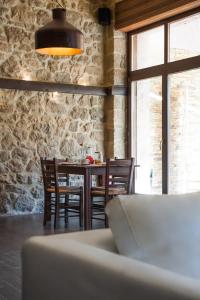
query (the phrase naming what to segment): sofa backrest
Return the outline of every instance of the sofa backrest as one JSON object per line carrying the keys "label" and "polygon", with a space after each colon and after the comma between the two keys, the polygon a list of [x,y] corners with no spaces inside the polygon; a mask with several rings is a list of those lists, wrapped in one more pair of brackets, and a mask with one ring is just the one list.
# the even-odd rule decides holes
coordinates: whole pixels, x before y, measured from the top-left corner
{"label": "sofa backrest", "polygon": [[200,193],[191,193],[193,194],[175,195],[140,195],[122,196],[109,202],[106,209],[108,214],[109,222],[118,249],[121,254],[153,264],[182,274],[200,279]]}

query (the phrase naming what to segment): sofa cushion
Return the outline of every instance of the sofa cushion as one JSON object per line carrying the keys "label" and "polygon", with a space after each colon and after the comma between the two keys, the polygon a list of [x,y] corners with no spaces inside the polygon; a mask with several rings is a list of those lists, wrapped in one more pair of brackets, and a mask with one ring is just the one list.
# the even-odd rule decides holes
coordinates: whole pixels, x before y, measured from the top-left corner
{"label": "sofa cushion", "polygon": [[178,273],[188,276],[200,279],[200,193],[191,193],[193,194],[175,195],[141,195],[121,196],[109,202],[106,208],[106,212],[108,216],[109,222],[119,253]]}

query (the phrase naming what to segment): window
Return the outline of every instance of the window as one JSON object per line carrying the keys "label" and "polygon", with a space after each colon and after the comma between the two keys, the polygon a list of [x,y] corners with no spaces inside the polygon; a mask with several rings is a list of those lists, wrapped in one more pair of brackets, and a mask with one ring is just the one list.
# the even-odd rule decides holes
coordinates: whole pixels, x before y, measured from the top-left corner
{"label": "window", "polygon": [[129,33],[130,64],[129,79],[131,86],[131,97],[129,97],[129,128],[128,133],[129,155],[135,156],[138,166],[136,173],[136,192],[143,193],[182,193],[200,190],[200,89],[200,8],[189,13],[163,21],[156,25],[148,27],[143,30],[134,31]]}
{"label": "window", "polygon": [[132,101],[135,101],[135,105],[136,109],[135,114],[135,118],[137,123],[135,135],[137,138],[137,142],[135,150],[135,155],[140,165],[137,171],[136,190],[139,193],[162,193],[162,153],[161,149],[162,133],[162,76],[141,80],[132,83],[132,90],[137,91],[137,97],[135,92],[132,96],[133,97]]}
{"label": "window", "polygon": [[200,40],[199,36],[200,30],[200,14],[196,14],[182,19],[178,21],[173,22],[169,24],[169,29],[170,33],[169,37],[170,41],[169,45],[170,49],[170,61],[175,61],[183,59],[200,55]]}
{"label": "window", "polygon": [[200,191],[200,111],[200,69],[192,70],[169,75],[169,192],[173,194],[176,193],[182,193],[196,191]]}
{"label": "window", "polygon": [[132,70],[135,70],[145,68],[156,65],[163,64],[164,62],[164,26],[161,26],[132,36],[132,49],[133,53],[132,58]]}

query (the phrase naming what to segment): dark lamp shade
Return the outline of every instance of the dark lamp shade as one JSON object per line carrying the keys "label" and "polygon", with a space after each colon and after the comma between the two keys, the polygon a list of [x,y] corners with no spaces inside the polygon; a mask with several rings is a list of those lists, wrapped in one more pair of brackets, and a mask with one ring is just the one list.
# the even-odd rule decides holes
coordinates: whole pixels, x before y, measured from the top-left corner
{"label": "dark lamp shade", "polygon": [[53,9],[53,21],[36,31],[35,36],[35,48],[38,53],[42,54],[51,55],[64,56],[68,56],[80,54],[83,52],[83,36],[82,32],[78,30],[70,24],[66,22],[66,10],[61,8]]}

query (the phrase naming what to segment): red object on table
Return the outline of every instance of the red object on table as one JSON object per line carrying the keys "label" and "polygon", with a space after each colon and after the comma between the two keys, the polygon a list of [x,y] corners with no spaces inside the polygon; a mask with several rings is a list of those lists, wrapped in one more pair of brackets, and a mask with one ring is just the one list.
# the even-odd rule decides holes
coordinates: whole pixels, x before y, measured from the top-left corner
{"label": "red object on table", "polygon": [[93,157],[89,155],[89,156],[86,157],[86,160],[87,158],[90,162],[90,164],[94,164],[94,158]]}

